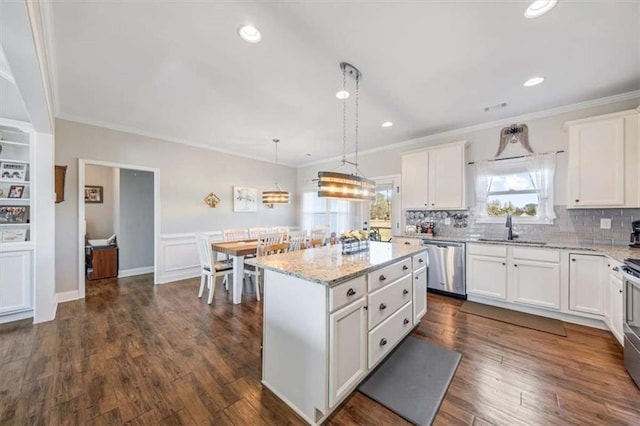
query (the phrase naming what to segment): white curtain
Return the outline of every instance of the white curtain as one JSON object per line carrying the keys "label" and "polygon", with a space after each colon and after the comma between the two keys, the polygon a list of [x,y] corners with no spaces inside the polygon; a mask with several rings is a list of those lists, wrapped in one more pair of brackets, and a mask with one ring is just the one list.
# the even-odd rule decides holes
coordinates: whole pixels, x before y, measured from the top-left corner
{"label": "white curtain", "polygon": [[538,210],[538,217],[542,220],[551,224],[556,217],[553,207],[553,193],[556,164],[556,152],[531,155],[526,158],[526,165],[527,169],[530,174],[537,192],[539,201]]}
{"label": "white curtain", "polygon": [[478,217],[484,218],[488,217],[487,208],[487,200],[492,178],[496,173],[495,169],[496,167],[494,161],[486,160],[476,162],[476,186],[475,190],[476,196],[476,205],[477,211],[476,213]]}

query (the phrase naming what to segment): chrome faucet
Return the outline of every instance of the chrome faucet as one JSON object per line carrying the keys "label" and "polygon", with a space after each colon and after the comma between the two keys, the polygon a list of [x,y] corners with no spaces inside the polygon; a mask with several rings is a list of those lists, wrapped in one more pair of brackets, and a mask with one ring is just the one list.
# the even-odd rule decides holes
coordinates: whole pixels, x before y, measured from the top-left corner
{"label": "chrome faucet", "polygon": [[508,228],[507,240],[512,240],[514,239],[513,230],[512,218],[511,214],[508,213],[505,225],[506,228]]}

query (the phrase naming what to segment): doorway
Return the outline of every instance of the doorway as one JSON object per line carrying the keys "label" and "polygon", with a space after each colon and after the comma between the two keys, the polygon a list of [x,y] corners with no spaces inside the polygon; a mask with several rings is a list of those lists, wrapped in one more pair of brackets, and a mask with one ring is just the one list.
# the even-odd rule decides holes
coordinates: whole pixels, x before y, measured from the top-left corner
{"label": "doorway", "polygon": [[390,241],[394,235],[400,235],[400,208],[399,189],[400,176],[387,176],[374,179],[376,183],[375,190],[375,199],[370,203],[366,203],[364,215],[365,221],[365,226],[379,234],[381,241]]}
{"label": "doorway", "polygon": [[159,240],[159,215],[160,173],[158,169],[126,164],[80,159],[79,164],[78,217],[79,269],[78,273],[80,297],[84,298],[86,294],[86,280],[99,279],[103,277],[120,278],[150,273],[154,273],[154,283],[156,283]]}

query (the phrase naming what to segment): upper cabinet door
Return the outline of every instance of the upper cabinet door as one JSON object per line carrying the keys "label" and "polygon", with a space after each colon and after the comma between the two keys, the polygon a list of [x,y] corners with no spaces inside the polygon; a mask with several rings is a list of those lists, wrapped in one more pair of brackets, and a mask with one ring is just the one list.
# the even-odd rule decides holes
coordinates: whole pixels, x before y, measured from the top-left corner
{"label": "upper cabinet door", "polygon": [[606,119],[570,126],[569,143],[569,167],[568,172],[569,194],[568,206],[575,208],[601,206],[625,206],[625,158],[624,117]]}
{"label": "upper cabinet door", "polygon": [[430,209],[465,209],[465,198],[464,187],[465,185],[464,144],[456,144],[440,148],[436,148],[429,151],[429,177],[428,181],[429,205]]}
{"label": "upper cabinet door", "polygon": [[402,176],[401,197],[403,209],[426,209],[428,206],[428,180],[429,154],[426,150],[413,153],[402,155]]}

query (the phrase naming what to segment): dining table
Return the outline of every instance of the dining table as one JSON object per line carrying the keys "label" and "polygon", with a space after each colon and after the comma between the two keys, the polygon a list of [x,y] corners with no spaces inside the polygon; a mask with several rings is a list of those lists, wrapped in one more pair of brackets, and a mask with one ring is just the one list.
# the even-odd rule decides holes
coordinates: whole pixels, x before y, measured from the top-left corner
{"label": "dining table", "polygon": [[246,256],[256,255],[257,251],[257,240],[254,239],[247,240],[220,242],[212,243],[211,245],[213,253],[222,253],[230,256],[232,260],[233,269],[232,298],[233,304],[237,304],[241,303],[241,298],[243,285],[244,271],[244,260]]}

